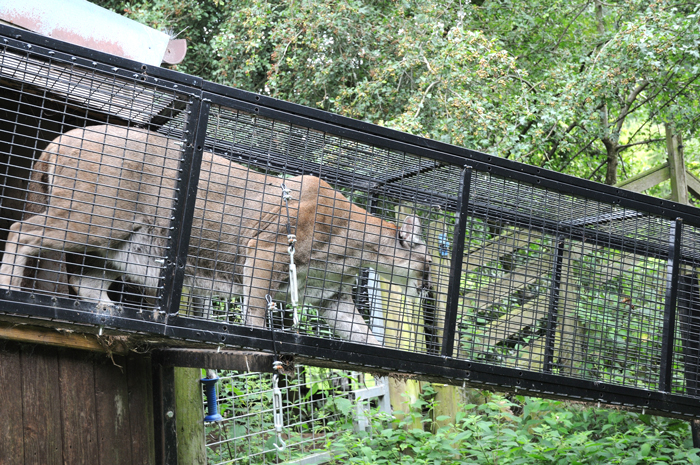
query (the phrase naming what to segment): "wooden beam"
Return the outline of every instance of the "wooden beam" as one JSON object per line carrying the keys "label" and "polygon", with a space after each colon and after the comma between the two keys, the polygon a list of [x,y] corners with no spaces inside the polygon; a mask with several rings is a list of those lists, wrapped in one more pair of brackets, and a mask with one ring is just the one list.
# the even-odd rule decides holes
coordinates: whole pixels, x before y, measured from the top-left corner
{"label": "wooden beam", "polygon": [[4,339],[22,342],[85,350],[100,352],[119,354],[128,354],[127,346],[114,337],[107,336],[103,337],[89,334],[66,331],[58,331],[54,329],[27,325],[19,325],[10,323],[0,322],[0,339]]}
{"label": "wooden beam", "polygon": [[666,180],[670,179],[670,172],[669,163],[667,162],[649,169],[631,178],[624,180],[615,186],[636,192],[642,192],[661,183]]}
{"label": "wooden beam", "polygon": [[688,187],[689,193],[693,194],[696,197],[700,199],[700,179],[697,177],[686,168],[686,179]]}
{"label": "wooden beam", "polygon": [[[152,355],[154,362],[167,366],[229,370],[233,370],[245,372],[273,372],[272,364],[275,359],[275,355],[269,353],[234,350],[202,349],[170,348],[153,350]],[[285,366],[285,372],[292,372],[291,363],[283,358],[282,362]]]}

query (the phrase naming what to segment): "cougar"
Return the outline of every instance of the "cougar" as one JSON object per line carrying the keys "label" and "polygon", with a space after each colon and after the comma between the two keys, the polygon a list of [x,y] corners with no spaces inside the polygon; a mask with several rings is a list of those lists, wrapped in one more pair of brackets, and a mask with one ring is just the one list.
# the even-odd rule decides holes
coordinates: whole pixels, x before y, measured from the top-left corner
{"label": "cougar", "polygon": [[[199,302],[210,302],[213,296],[241,296],[243,324],[258,327],[265,326],[268,294],[278,301],[288,300],[289,232],[296,235],[294,259],[298,276],[299,305],[315,306],[337,336],[351,341],[379,345],[352,300],[352,289],[360,267],[370,267],[411,294],[429,286],[431,257],[422,238],[419,218],[407,215],[400,228],[358,207],[320,178],[307,175],[285,179],[260,173],[215,154],[204,151],[184,275],[184,285]],[[144,129],[106,125],[72,130],[56,138],[35,162],[29,191],[34,191],[29,207],[32,214],[11,225],[0,269],[0,289],[20,290],[28,260],[41,256],[82,256],[85,263],[68,266],[68,282],[80,299],[90,301],[105,309],[115,306],[107,291],[112,281],[121,279],[156,296],[170,231],[173,204],[184,200],[184,192],[177,190],[178,169],[183,153],[181,143]],[[285,202],[284,187],[289,195]]]}

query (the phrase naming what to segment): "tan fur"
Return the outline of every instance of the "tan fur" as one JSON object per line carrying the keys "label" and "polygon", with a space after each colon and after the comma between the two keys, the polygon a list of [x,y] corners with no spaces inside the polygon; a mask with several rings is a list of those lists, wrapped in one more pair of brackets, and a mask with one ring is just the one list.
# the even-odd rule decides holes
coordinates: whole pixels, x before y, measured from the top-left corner
{"label": "tan fur", "polygon": [[[416,217],[407,217],[401,229],[356,206],[324,181],[312,176],[301,176],[284,180],[259,173],[211,153],[204,153],[185,272],[185,284],[194,295],[209,301],[213,295],[242,295],[245,325],[264,326],[267,293],[286,300],[288,262],[287,222],[297,238],[295,263],[299,271],[300,303],[317,306],[338,335],[353,341],[378,344],[352,303],[351,289],[360,266],[371,266],[395,283],[412,288],[427,283],[431,259],[420,237],[420,223]],[[166,247],[174,198],[185,199],[175,188],[182,149],[177,142],[146,130],[109,126],[72,130],[53,141],[35,163],[32,180],[40,186],[30,187],[29,216],[11,226],[0,270],[0,288],[20,289],[27,260],[39,254],[87,254],[100,265],[71,271],[70,283],[81,298],[96,301],[105,308],[113,305],[106,293],[110,280],[121,278],[143,288],[145,293],[155,296]],[[291,191],[288,222],[281,186],[283,181]]]}

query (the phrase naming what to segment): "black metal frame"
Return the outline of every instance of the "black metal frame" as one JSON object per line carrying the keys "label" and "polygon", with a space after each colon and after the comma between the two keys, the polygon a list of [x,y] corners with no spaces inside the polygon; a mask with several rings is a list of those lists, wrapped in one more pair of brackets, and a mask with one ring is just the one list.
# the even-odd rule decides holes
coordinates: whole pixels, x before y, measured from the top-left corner
{"label": "black metal frame", "polygon": [[462,268],[464,252],[466,227],[472,172],[471,166],[464,166],[460,180],[459,201],[460,209],[455,218],[454,236],[455,240],[452,251],[452,256],[448,292],[446,306],[446,311],[443,340],[442,343],[442,357],[452,357],[455,343],[455,330],[457,318],[459,300],[458,296],[459,292],[459,284]]}
{"label": "black metal frame", "polygon": [[178,463],[177,450],[177,436],[176,399],[175,386],[175,375],[174,366],[154,360],[152,367],[153,398],[155,463],[161,465],[174,464]]}
{"label": "black metal frame", "polygon": [[[680,263],[698,264],[700,253],[680,248],[682,225],[700,227],[700,210],[687,206],[634,193],[403,133],[264,96],[226,87],[165,69],[155,68],[0,25],[2,44],[49,57],[55,56],[127,78],[139,75],[144,83],[167,87],[190,98],[189,108],[175,105],[165,116],[150,123],[157,128],[167,116],[187,110],[186,148],[181,167],[180,193],[172,222],[172,241],[163,274],[163,289],[160,315],[122,307],[113,315],[95,314],[91,305],[74,300],[0,291],[0,314],[62,321],[129,332],[151,333],[178,339],[269,351],[274,351],[270,331],[184,317],[173,311],[179,301],[201,157],[206,144],[207,115],[211,105],[220,105],[392,150],[414,154],[434,161],[407,176],[416,175],[446,165],[465,166],[458,198],[445,195],[440,198],[446,209],[458,212],[448,302],[447,322],[440,355],[421,354],[282,332],[275,335],[276,350],[309,358],[326,359],[382,371],[410,373],[442,382],[524,391],[543,396],[553,396],[627,406],[679,417],[700,417],[700,399],[670,393],[671,364],[675,345],[675,302],[679,284]],[[500,208],[499,219],[514,224],[525,222],[557,239],[557,249],[554,259],[547,331],[547,352],[544,372],[540,373],[451,358],[454,347],[458,284],[464,245],[465,217],[485,217],[488,206],[472,195],[472,175],[484,173],[636,211],[668,221],[672,224],[669,247],[608,232],[590,233],[588,219],[567,223],[545,218],[532,218],[522,213]],[[668,257],[667,303],[660,389],[656,391],[559,376],[552,373],[554,334],[557,317],[563,250],[562,234],[573,240],[656,257]],[[376,180],[367,179],[370,189],[392,192],[395,176],[390,174]],[[305,162],[297,171],[312,171],[317,167]],[[604,221],[598,216],[592,223]],[[164,424],[164,435],[170,429]]]}

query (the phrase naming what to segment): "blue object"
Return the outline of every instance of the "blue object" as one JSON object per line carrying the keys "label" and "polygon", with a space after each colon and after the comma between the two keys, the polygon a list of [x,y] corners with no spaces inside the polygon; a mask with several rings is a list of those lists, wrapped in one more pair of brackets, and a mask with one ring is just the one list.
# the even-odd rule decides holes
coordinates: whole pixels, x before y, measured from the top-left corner
{"label": "blue object", "polygon": [[447,233],[441,233],[438,237],[438,243],[439,253],[441,257],[448,257],[449,255],[450,243],[447,237]]}
{"label": "blue object", "polygon": [[216,385],[219,379],[218,377],[216,378],[203,378],[199,381],[205,386],[205,394],[207,398],[207,407],[208,415],[205,416],[204,421],[207,422],[213,422],[220,421],[224,418],[218,413],[218,407],[216,391]]}

